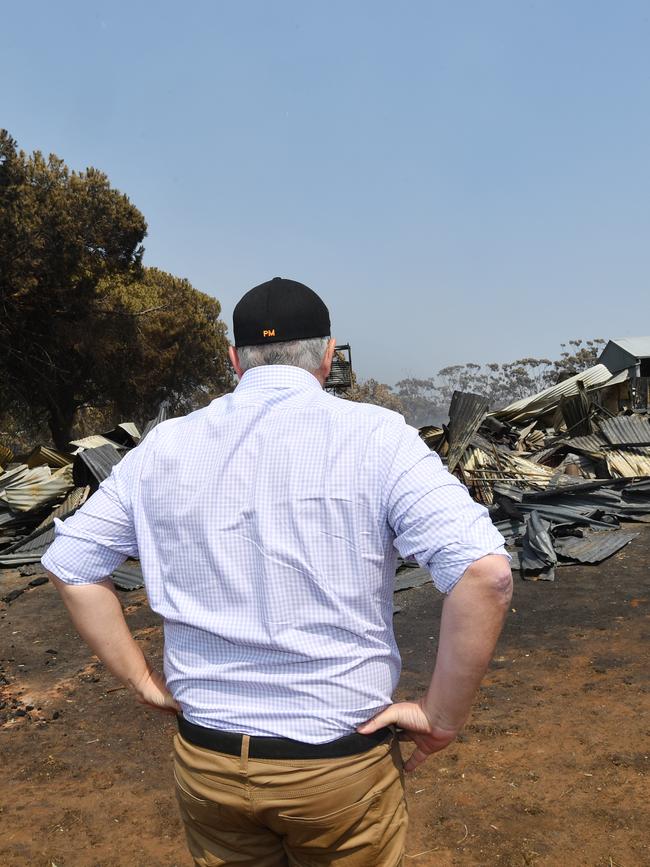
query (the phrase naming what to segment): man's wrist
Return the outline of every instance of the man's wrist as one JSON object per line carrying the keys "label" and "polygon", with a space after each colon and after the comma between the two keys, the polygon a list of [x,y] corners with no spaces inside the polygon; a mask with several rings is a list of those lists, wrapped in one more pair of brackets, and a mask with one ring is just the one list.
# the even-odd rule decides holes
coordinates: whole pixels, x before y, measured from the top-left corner
{"label": "man's wrist", "polygon": [[418,704],[429,721],[431,729],[442,732],[457,734],[463,726],[468,716],[469,712],[460,718],[445,713],[444,709],[427,694],[417,701]]}
{"label": "man's wrist", "polygon": [[149,661],[142,652],[141,648],[137,647],[140,654],[140,658],[126,677],[122,682],[137,696],[141,696],[145,694],[149,683],[151,679],[152,667]]}

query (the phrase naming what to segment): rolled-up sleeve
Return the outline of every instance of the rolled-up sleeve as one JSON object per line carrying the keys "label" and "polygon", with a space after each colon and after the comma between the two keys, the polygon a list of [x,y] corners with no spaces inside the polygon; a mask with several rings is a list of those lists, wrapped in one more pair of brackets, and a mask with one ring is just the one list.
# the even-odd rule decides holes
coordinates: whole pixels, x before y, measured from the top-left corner
{"label": "rolled-up sleeve", "polygon": [[485,507],[473,501],[465,487],[445,469],[438,455],[427,447],[414,428],[405,426],[398,441],[386,482],[387,519],[395,535],[394,544],[402,558],[413,558],[423,567],[429,570],[437,589],[445,593],[450,592],[471,564],[482,557],[494,553],[507,556],[504,538],[494,526]]}
{"label": "rolled-up sleeve", "polygon": [[139,446],[127,454],[79,511],[63,522],[55,518],[55,540],[42,558],[43,566],[67,584],[97,583],[103,580],[128,557],[138,557],[138,548],[129,494],[131,487],[137,481],[144,452],[138,451],[143,447]]}

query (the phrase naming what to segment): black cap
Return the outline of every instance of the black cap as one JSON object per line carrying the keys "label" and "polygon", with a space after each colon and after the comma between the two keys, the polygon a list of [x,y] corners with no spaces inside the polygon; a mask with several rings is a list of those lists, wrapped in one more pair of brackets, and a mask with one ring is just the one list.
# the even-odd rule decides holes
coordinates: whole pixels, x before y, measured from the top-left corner
{"label": "black cap", "polygon": [[233,326],[235,346],[239,347],[329,336],[331,331],[329,311],[319,296],[304,284],[285,278],[276,277],[255,287],[246,293],[236,305],[233,315]]}

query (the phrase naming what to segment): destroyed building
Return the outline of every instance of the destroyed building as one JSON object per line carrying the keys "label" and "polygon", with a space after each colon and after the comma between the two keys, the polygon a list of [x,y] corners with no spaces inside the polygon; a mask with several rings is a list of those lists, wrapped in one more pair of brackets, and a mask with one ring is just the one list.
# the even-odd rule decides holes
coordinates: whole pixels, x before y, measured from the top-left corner
{"label": "destroyed building", "polygon": [[613,375],[613,379],[603,391],[603,406],[614,414],[629,409],[633,411],[647,411],[650,406],[650,337],[633,337],[629,338],[616,338],[609,341],[600,356],[599,363],[605,366]]}
{"label": "destroyed building", "polygon": [[[636,535],[632,527],[621,528],[621,523],[650,522],[650,423],[648,412],[650,373],[650,337],[610,339],[595,365],[537,393],[491,412],[486,397],[455,391],[449,409],[449,422],[445,427],[422,427],[420,435],[467,487],[476,500],[486,505],[507,542],[514,566],[525,577],[554,578],[556,566],[575,562],[596,563],[616,552]],[[168,414],[165,407],[141,432],[131,423],[123,423],[110,432],[72,441],[68,453],[41,446],[16,461],[9,450],[0,446],[0,567],[28,568],[38,562],[54,537],[54,518],[64,520],[78,509],[128,450],[136,446]],[[138,562],[128,561],[113,574],[114,582],[125,590],[143,585]],[[401,564],[396,589],[402,589],[429,578],[414,564]],[[338,378],[331,386],[335,391],[343,386]]]}
{"label": "destroyed building", "polygon": [[556,566],[572,562],[597,563],[629,542],[637,534],[620,528],[621,522],[650,522],[650,423],[648,412],[650,337],[609,340],[596,365],[537,393],[489,413],[486,400],[478,395],[454,393],[447,427],[421,429],[424,440],[439,453],[448,466],[468,487],[474,498],[486,505],[510,546],[514,566],[525,576],[554,577]]}

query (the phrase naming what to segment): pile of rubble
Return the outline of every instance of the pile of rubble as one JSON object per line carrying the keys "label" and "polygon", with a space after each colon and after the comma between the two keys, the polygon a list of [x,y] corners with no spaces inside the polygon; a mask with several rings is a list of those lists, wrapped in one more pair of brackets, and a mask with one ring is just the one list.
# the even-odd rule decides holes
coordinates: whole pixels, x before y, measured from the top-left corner
{"label": "pile of rubble", "polygon": [[494,521],[506,538],[514,565],[524,576],[553,580],[557,566],[573,563],[597,563],[614,553],[639,534],[620,528],[621,522],[650,522],[650,421],[646,413],[631,410],[614,415],[599,398],[598,387],[586,388],[583,373],[557,386],[489,414],[486,399],[478,395],[455,392],[450,405],[448,425],[443,428],[425,427],[419,432],[428,445],[439,453],[449,467],[467,486],[474,498],[488,507]]}
{"label": "pile of rubble", "polygon": [[[43,446],[36,447],[27,455],[16,458],[6,447],[0,447],[0,568],[19,567],[23,574],[30,575],[54,538],[54,518],[64,520],[75,512],[98,487],[128,450],[135,447],[157,424],[167,418],[167,408],[163,405],[156,418],[150,421],[141,433],[135,424],[126,421],[111,431],[70,442],[71,452],[64,452]],[[133,589],[143,584],[140,568],[136,561],[128,561],[113,573],[114,583],[122,589]]]}
{"label": "pile of rubble", "polygon": [[[614,397],[619,402],[630,371],[613,372],[603,364],[599,364],[541,392],[490,414],[487,399],[476,394],[455,392],[449,410],[449,423],[443,428],[425,427],[419,431],[426,443],[440,454],[450,470],[464,482],[476,500],[486,505],[510,548],[514,565],[526,577],[553,579],[556,567],[568,563],[597,563],[619,550],[638,534],[620,528],[621,522],[650,521],[650,422],[646,413],[637,411],[612,412]],[[19,460],[0,445],[0,567],[18,567],[28,575],[54,538],[54,518],[65,519],[80,507],[128,450],[136,446],[167,414],[165,405],[141,434],[133,423],[124,423],[106,433],[72,441],[70,453],[40,446]],[[138,561],[128,561],[113,574],[116,585],[126,590],[143,585]],[[429,578],[402,565],[399,572],[406,587]]]}

